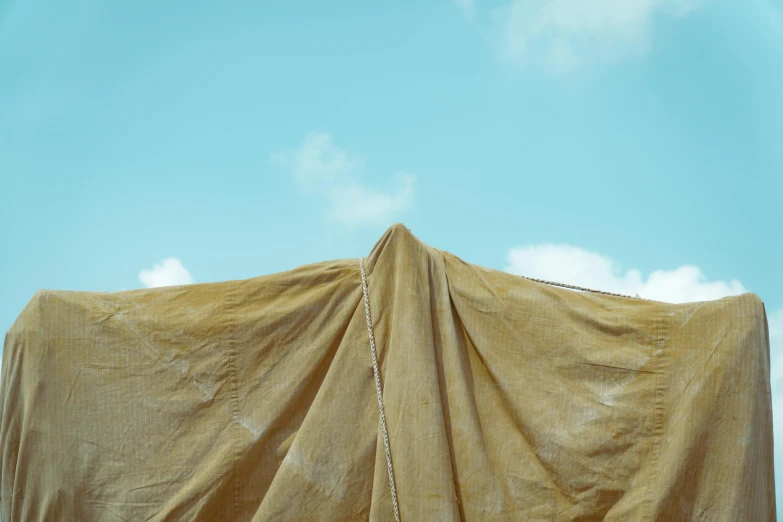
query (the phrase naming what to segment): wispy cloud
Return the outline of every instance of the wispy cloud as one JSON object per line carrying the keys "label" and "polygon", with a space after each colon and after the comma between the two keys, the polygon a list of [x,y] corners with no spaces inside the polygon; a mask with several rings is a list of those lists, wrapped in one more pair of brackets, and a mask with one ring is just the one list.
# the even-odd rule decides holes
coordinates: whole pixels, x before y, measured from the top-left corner
{"label": "wispy cloud", "polygon": [[165,259],[160,263],[154,265],[153,268],[141,270],[138,276],[140,281],[148,288],[192,284],[194,280],[188,270],[184,267],[179,259],[171,257]]}
{"label": "wispy cloud", "polygon": [[502,57],[514,63],[521,63],[547,67],[559,72],[569,71],[578,66],[596,62],[607,63],[640,56],[648,52],[652,43],[655,23],[658,17],[680,18],[702,5],[702,0],[512,0],[490,12],[489,38]]}
{"label": "wispy cloud", "polygon": [[455,4],[463,13],[466,18],[469,19],[473,17],[474,7],[473,0],[453,0]]}
{"label": "wispy cloud", "polygon": [[395,175],[395,187],[390,190],[383,190],[366,186],[360,176],[364,168],[364,160],[338,147],[334,142],[330,134],[323,132],[312,132],[306,136],[301,146],[297,149],[280,152],[272,157],[273,162],[290,170],[292,176],[303,191],[320,193],[327,200],[329,207],[327,218],[346,226],[379,225],[387,224],[403,211],[412,206],[415,176],[400,172]]}
{"label": "wispy cloud", "polygon": [[351,226],[358,226],[364,224],[380,225],[388,223],[398,214],[411,206],[413,192],[414,176],[399,172],[396,177],[398,188],[392,192],[387,192],[365,188],[357,183],[340,187],[334,187],[329,194],[331,206],[329,217],[339,223]]}
{"label": "wispy cloud", "polygon": [[294,178],[304,190],[325,190],[355,178],[357,171],[362,167],[363,162],[360,158],[352,156],[335,145],[330,134],[322,132],[312,132],[305,137],[301,147],[292,151],[287,151],[275,156],[279,161],[290,166]]}

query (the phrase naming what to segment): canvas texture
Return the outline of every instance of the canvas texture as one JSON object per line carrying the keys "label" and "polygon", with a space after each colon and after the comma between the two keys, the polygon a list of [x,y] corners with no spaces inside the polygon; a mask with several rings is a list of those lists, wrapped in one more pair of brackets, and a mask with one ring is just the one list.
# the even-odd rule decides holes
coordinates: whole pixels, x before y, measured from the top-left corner
{"label": "canvas texture", "polygon": [[[423,243],[399,223],[387,230],[364,260],[401,520],[406,521],[773,521],[775,517],[769,338],[763,301],[751,293],[708,302],[673,304],[568,290],[471,264]],[[0,394],[0,518],[4,521],[307,521],[394,520],[364,304],[359,258],[309,264],[286,272],[244,280],[108,293],[39,290],[5,336]]]}

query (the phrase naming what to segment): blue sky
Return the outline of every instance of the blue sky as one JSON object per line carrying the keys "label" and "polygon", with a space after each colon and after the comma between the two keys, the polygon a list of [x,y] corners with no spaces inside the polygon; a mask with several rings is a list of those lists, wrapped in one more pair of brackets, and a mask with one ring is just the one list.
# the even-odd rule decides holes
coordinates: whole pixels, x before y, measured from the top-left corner
{"label": "blue sky", "polygon": [[479,265],[673,301],[710,299],[744,291],[758,293],[770,316],[774,397],[783,417],[783,246],[783,66],[783,6],[780,1],[638,0],[538,0],[395,2],[131,2],[0,0],[0,290],[0,327],[5,331],[38,288],[111,291],[175,282],[202,282],[253,277],[316,261],[365,255],[387,227],[400,220],[424,241]]}

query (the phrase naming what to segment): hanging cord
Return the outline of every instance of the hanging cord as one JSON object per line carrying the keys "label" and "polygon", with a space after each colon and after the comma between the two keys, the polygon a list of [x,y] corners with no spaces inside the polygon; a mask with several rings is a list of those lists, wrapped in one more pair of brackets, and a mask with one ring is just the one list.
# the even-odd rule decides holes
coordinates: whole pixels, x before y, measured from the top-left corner
{"label": "hanging cord", "polygon": [[400,522],[398,503],[388,437],[386,420],[384,410],[375,343],[370,313],[368,292],[364,264],[364,259],[360,257],[360,265],[365,312],[367,327],[369,336],[377,398],[385,449],[385,453],[390,483],[391,497],[394,511],[395,521]]}
{"label": "hanging cord", "polygon": [[[376,349],[371,318],[367,284],[364,263],[364,259],[360,257],[360,266],[365,315],[370,344],[375,384],[385,450],[392,502],[394,511],[395,521],[400,522],[399,510],[389,443],[387,427],[383,403]],[[642,299],[638,296],[631,296],[581,287],[567,284],[522,276],[526,279],[537,282],[559,287],[582,291],[634,299]]]}
{"label": "hanging cord", "polygon": [[524,276],[520,276],[529,280],[554,286],[595,293],[614,296],[635,299],[642,299],[638,296],[631,296],[603,291],[586,288],[562,283],[553,282],[545,280],[537,279]]}

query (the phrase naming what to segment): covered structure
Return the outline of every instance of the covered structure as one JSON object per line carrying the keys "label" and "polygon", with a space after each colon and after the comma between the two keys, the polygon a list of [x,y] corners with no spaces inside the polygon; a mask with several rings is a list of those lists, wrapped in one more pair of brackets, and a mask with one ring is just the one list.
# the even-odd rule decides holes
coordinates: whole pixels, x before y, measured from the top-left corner
{"label": "covered structure", "polygon": [[[383,234],[364,262],[399,515],[403,521],[499,520],[640,521],[775,521],[769,346],[764,304],[753,294],[679,305],[566,290],[471,264],[420,242],[401,224]],[[110,293],[38,291],[5,337],[0,394],[0,519],[7,521],[176,521],[395,520],[375,383],[358,258],[305,265],[287,272],[245,280]]]}

